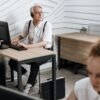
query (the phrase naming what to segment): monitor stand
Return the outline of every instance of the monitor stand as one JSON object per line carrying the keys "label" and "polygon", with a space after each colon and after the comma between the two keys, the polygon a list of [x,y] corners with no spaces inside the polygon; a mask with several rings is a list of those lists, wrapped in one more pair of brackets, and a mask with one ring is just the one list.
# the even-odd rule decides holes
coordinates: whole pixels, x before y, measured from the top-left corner
{"label": "monitor stand", "polygon": [[1,44],[0,47],[0,49],[5,49],[9,48],[9,46],[5,44]]}

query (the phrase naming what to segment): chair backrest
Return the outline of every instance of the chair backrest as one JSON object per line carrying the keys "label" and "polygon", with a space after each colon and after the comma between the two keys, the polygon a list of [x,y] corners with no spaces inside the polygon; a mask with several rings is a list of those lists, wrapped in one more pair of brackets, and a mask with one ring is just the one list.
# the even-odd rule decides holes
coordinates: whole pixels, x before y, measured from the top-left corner
{"label": "chair backrest", "polygon": [[88,33],[91,34],[100,35],[100,24],[89,24],[88,27]]}
{"label": "chair backrest", "polygon": [[41,100],[41,99],[33,97],[28,96],[22,93],[8,88],[1,86],[0,87],[0,98],[2,98],[2,100]]}
{"label": "chair backrest", "polygon": [[50,48],[44,48],[48,50],[54,51],[54,36],[52,34],[52,44]]}

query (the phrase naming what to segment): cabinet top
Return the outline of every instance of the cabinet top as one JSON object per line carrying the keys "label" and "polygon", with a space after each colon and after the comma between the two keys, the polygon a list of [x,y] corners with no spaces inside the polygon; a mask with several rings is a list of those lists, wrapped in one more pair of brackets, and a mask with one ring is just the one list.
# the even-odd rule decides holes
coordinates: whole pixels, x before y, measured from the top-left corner
{"label": "cabinet top", "polygon": [[87,33],[85,33],[81,32],[83,33],[77,32],[72,32],[74,33],[69,33],[57,35],[58,37],[63,38],[68,38],[78,40],[90,42],[94,42],[98,40],[99,38],[100,40],[100,36],[96,35],[94,35]]}

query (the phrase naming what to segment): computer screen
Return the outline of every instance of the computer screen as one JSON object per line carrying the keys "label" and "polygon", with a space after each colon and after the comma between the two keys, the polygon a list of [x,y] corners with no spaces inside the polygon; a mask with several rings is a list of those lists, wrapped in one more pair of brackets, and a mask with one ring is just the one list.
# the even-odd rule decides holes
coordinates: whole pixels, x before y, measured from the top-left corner
{"label": "computer screen", "polygon": [[1,40],[5,41],[2,43],[9,45],[11,44],[9,31],[8,24],[7,22],[1,21],[0,22],[0,40]]}

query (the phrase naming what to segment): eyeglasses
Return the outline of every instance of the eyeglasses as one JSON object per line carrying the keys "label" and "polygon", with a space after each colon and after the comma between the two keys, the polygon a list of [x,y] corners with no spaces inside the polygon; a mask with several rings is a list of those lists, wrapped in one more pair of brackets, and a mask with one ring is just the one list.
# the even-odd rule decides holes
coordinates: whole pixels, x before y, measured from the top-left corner
{"label": "eyeglasses", "polygon": [[39,15],[44,13],[42,12],[34,12],[35,14],[39,14]]}

